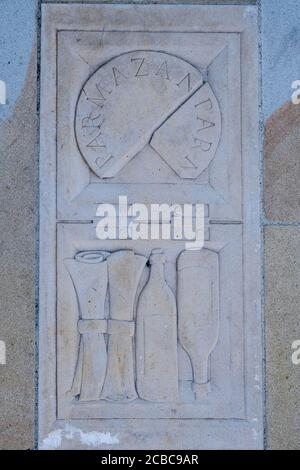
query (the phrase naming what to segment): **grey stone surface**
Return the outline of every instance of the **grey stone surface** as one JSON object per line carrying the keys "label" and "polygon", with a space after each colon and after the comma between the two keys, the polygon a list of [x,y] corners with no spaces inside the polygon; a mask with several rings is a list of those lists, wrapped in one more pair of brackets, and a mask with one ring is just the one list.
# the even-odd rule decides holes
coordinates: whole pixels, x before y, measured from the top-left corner
{"label": "grey stone surface", "polygon": [[0,1],[1,11],[0,47],[1,49],[0,62],[0,79],[5,82],[7,91],[6,104],[0,107],[0,125],[8,118],[14,109],[16,101],[19,97],[23,87],[33,45],[36,28],[36,10],[37,0],[4,0]]}
{"label": "grey stone surface", "polygon": [[[269,226],[265,228],[265,286],[266,294],[265,317],[266,368],[266,446],[271,449],[300,449],[299,388],[300,368],[291,361],[291,343],[300,338],[299,306],[299,261],[300,213],[299,157],[300,143],[299,138],[300,106],[291,103],[292,82],[298,79],[299,67],[298,44],[297,38],[299,19],[299,1],[289,0],[262,0],[262,92],[265,123],[264,152],[264,215]],[[283,226],[294,222],[295,227]]]}
{"label": "grey stone surface", "polygon": [[0,365],[0,449],[25,449],[34,447],[35,422],[35,393],[34,386],[35,364],[35,240],[35,225],[37,221],[37,157],[37,121],[36,108],[37,86],[36,63],[36,51],[34,48],[29,66],[25,84],[12,114],[0,128],[0,149],[1,173],[0,196],[1,201],[0,220],[1,241],[0,248],[0,339],[6,343],[7,356],[5,365]]}
{"label": "grey stone surface", "polygon": [[298,27],[300,19],[300,15],[299,0],[261,0],[261,20],[262,58],[263,110],[265,119],[267,119],[290,99],[292,94],[292,83],[299,78],[299,68],[300,64],[299,53],[299,32]]}
{"label": "grey stone surface", "polygon": [[41,3],[78,3],[85,4],[83,3],[98,4],[114,4],[112,3],[121,4],[178,4],[187,5],[191,4],[216,5],[246,5],[251,4],[253,5],[257,3],[257,0],[101,0],[41,0]]}
{"label": "grey stone surface", "polygon": [[[39,436],[40,448],[85,448],[85,441],[77,442],[78,431],[100,449],[108,443],[117,448],[262,448],[262,365],[260,301],[260,249],[258,180],[257,9],[252,7],[89,5],[44,5],[42,29],[40,177],[40,253],[40,339]],[[184,239],[152,239],[130,240],[131,236],[105,240],[96,238],[96,208],[101,201],[117,205],[120,194],[127,196],[129,203],[201,203],[207,205],[207,216],[212,223],[205,244],[206,252],[192,262],[188,254],[178,257],[185,247]],[[206,341],[198,341],[199,337],[187,322],[207,331]],[[203,302],[199,297],[194,268],[202,276]],[[95,270],[103,272],[101,287],[96,283]],[[86,275],[78,282],[78,271],[86,264]],[[178,438],[180,423],[185,426],[185,432]],[[188,302],[187,295],[194,298],[193,305]],[[242,184],[241,173],[247,175]]]}
{"label": "grey stone surface", "polygon": [[300,318],[299,314],[300,294],[300,227],[273,227],[265,227],[265,288],[266,292],[265,315],[266,324],[265,328],[266,346],[266,370],[267,426],[266,431],[267,447],[271,449],[287,449],[300,450],[300,411],[299,407],[300,397],[300,365],[294,365],[291,358],[293,350],[291,346],[294,341],[300,339]]}
{"label": "grey stone surface", "polygon": [[[33,354],[34,332],[34,248],[35,240],[34,221],[36,206],[34,193],[38,190],[35,176],[37,156],[35,101],[37,83],[32,66],[31,72],[13,114],[0,130],[0,140],[6,144],[1,150],[1,183],[0,188],[1,208],[1,278],[0,285],[1,307],[0,340],[4,338],[7,343],[8,362],[6,366],[0,366],[0,448],[28,448],[34,446],[34,386],[33,382],[34,364]],[[299,185],[297,179],[299,156],[299,106],[282,105],[290,96],[292,80],[298,79],[297,44],[295,37],[299,21],[295,0],[263,0],[263,48],[264,80],[263,84],[265,117],[269,117],[274,110],[278,109],[267,123],[265,178],[265,210],[268,219],[292,222],[299,222]],[[299,435],[299,366],[292,366],[290,343],[299,337],[299,262],[296,255],[299,250],[299,227],[266,227],[266,265],[267,299],[266,308],[267,378],[267,448],[300,448]],[[9,48],[3,43],[1,78],[5,72],[12,78],[13,95],[5,111],[11,112],[23,84],[20,78],[27,66],[26,53],[30,50],[30,38],[22,36],[25,24],[29,25],[30,20],[28,14],[22,14],[21,2],[8,0],[7,17],[1,41],[9,29],[17,34],[18,40],[11,43]],[[79,446],[88,446],[90,437],[97,439],[108,447],[117,444],[118,438],[111,425],[103,426],[103,432],[96,434],[90,424],[91,433],[83,434],[79,424],[75,426],[67,426],[54,432],[45,444],[48,448],[59,442],[67,447],[73,440]],[[176,447],[185,428],[181,422],[172,437],[168,432],[169,421],[162,426],[166,442]],[[191,0],[187,2],[178,3],[220,4],[255,4],[255,0]],[[214,429],[216,447],[223,441],[216,425]],[[72,3],[100,3],[95,0],[68,0]],[[20,41],[26,54],[18,54]],[[177,3],[177,0],[166,0],[158,3]],[[18,15],[11,15],[12,8],[18,9]],[[13,68],[7,66],[13,56]],[[46,3],[67,3],[52,0]],[[22,2],[27,9],[30,2]],[[149,426],[148,432],[150,437],[152,430]],[[22,22],[20,28],[17,18]]]}
{"label": "grey stone surface", "polygon": [[299,182],[300,168],[300,160],[299,156],[300,148],[300,138],[299,134],[300,118],[300,105],[296,105],[290,102],[288,102],[274,113],[266,122],[265,130],[264,153],[264,165],[265,169],[264,182],[265,189],[264,198],[265,214],[267,219],[276,221],[287,222],[296,222],[300,221],[300,186]]}

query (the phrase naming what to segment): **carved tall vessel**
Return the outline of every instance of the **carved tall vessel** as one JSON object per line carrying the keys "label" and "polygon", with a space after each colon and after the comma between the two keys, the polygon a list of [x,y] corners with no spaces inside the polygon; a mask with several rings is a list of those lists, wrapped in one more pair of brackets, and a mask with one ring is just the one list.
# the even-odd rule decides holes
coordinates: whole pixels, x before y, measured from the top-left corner
{"label": "carved tall vessel", "polygon": [[206,397],[210,389],[209,358],[217,343],[219,332],[219,306],[218,255],[210,250],[204,249],[200,251],[185,251],[179,256],[177,264],[178,276],[177,296],[178,298],[178,330],[180,343],[188,354],[191,361],[193,373],[193,380],[192,387],[196,399],[202,399]]}
{"label": "carved tall vessel", "polygon": [[151,268],[148,282],[141,294],[138,302],[137,317],[136,352],[137,384],[137,388],[140,398],[150,401],[157,402],[168,402],[176,401],[178,397],[178,376],[177,353],[177,316],[176,301],[173,293],[165,281],[164,270],[165,256],[161,250],[153,250],[150,260]]}

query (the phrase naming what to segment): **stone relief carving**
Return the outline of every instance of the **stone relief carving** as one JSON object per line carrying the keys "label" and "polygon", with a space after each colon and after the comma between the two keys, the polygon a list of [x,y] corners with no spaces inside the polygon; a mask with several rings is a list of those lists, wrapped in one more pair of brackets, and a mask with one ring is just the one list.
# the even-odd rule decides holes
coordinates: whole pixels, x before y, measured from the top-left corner
{"label": "stone relief carving", "polygon": [[214,156],[219,142],[221,130],[221,117],[218,103],[209,84],[204,81],[202,73],[195,67],[179,57],[163,52],[141,50],[123,54],[108,61],[94,72],[85,83],[78,98],[75,120],[75,133],[79,149],[90,168],[101,178],[112,178],[135,157],[148,150],[157,154],[181,178],[196,178],[207,168]]}
{"label": "stone relief carving", "polygon": [[161,250],[153,250],[150,259],[150,274],[148,282],[141,294],[138,302],[137,317],[136,355],[137,373],[137,387],[139,395],[142,399],[161,402],[166,401],[178,401],[178,376],[177,353],[177,310],[175,296],[165,281],[164,272],[164,268],[165,256]]}
{"label": "stone relief carving", "polygon": [[[173,403],[186,400],[180,395],[179,386],[180,376],[178,368],[178,349],[180,344],[187,353],[191,363],[193,374],[192,390],[196,401],[206,398],[210,388],[209,358],[218,341],[219,317],[219,301],[218,254],[205,248],[199,252],[183,251],[177,258],[177,299],[166,282],[164,273],[165,253],[160,249],[153,249],[149,258],[150,270],[148,280],[138,296],[138,286],[147,262],[147,257],[135,253],[131,250],[122,250],[113,252],[101,251],[87,251],[77,253],[74,259],[65,259],[64,263],[71,277],[77,297],[79,314],[78,325],[78,333],[80,337],[78,356],[71,394],[81,402],[88,401],[107,400],[113,403],[126,403],[137,399],[153,402],[168,402]],[[107,314],[105,308],[108,304]]]}
{"label": "stone relief carving", "polygon": [[[141,400],[157,403],[180,403],[204,399],[209,391],[209,359],[218,339],[218,255],[206,249],[199,256],[185,252],[177,257],[177,294],[173,293],[166,281],[164,271],[165,255],[161,249],[152,250],[148,264],[146,257],[125,249],[111,252],[102,251],[78,253],[73,260],[64,260],[77,294],[79,310],[78,332],[80,336],[77,364],[71,394],[81,402],[104,400],[114,403],[123,403]],[[75,115],[75,134],[78,147],[89,168],[101,179],[114,178],[132,159],[142,157],[162,159],[174,173],[183,179],[195,179],[208,167],[216,152],[221,135],[221,116],[218,101],[200,69],[183,59],[171,54],[148,50],[137,50],[119,55],[101,65],[85,82],[78,97]],[[189,366],[185,365],[184,378],[179,375],[180,350],[185,352]],[[139,286],[147,262],[149,277],[140,294]],[[94,306],[94,313],[90,315],[91,302]],[[192,376],[185,374],[190,367]],[[101,284],[97,279],[101,275]]]}
{"label": "stone relief carving", "polygon": [[133,307],[138,283],[147,260],[144,256],[139,256],[130,251],[122,251],[112,253],[108,259],[109,284],[110,300],[110,308],[108,324],[108,358],[106,376],[103,392],[103,397],[108,400],[117,401],[129,401],[137,398],[134,379],[133,348],[133,337],[135,333],[135,327]]}
{"label": "stone relief carving", "polygon": [[[179,443],[186,448],[257,448],[262,444],[260,311],[259,302],[259,208],[258,193],[257,36],[256,12],[248,7],[176,6],[44,5],[43,14],[41,84],[41,249],[44,254],[40,260],[40,363],[39,438],[43,446],[56,431],[64,435],[64,426],[69,423],[85,433],[95,432],[118,438],[114,448],[177,448]],[[120,195],[127,196],[129,209],[134,203],[179,205],[201,203],[207,207],[205,244],[201,253],[186,251],[186,239],[159,240],[98,239],[96,231],[98,205],[108,203],[117,208]],[[64,439],[61,448],[80,448],[85,445],[74,436]],[[94,448],[103,448],[106,444],[101,442]]]}
{"label": "stone relief carving", "polygon": [[72,390],[74,396],[79,395],[81,400],[99,400],[105,377],[107,357],[104,335],[107,331],[107,322],[104,318],[104,305],[107,288],[108,278],[106,256],[109,254],[105,252],[91,252],[79,252],[72,261],[71,259],[65,259],[65,264],[71,276],[77,296],[80,315],[80,319],[78,323],[78,330],[80,338],[78,358]]}
{"label": "stone relief carving", "polygon": [[219,290],[218,286],[219,282],[218,278],[219,277],[218,254],[206,249],[200,251],[184,251],[178,258],[177,266],[178,280],[178,290],[177,294],[178,304],[178,319],[179,323],[178,328],[179,341],[188,354],[191,361],[193,373],[193,382],[192,387],[196,399],[204,399],[209,391],[210,384],[209,371],[209,357],[217,343],[219,331]]}

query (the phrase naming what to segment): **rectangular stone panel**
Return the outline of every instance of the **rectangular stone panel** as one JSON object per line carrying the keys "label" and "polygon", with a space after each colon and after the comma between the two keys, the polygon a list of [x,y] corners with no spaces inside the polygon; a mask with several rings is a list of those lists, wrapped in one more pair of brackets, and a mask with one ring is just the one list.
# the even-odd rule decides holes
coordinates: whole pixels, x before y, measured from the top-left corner
{"label": "rectangular stone panel", "polygon": [[[58,378],[58,416],[63,419],[76,418],[155,418],[179,417],[184,418],[245,418],[244,375],[244,366],[243,337],[237,337],[230,348],[231,336],[234,330],[243,331],[243,299],[241,294],[243,289],[242,256],[242,225],[214,225],[212,229],[211,240],[205,244],[205,249],[212,250],[218,260],[218,270],[216,282],[220,306],[218,342],[211,356],[210,371],[212,384],[210,392],[204,400],[195,401],[190,384],[193,378],[193,373],[187,354],[182,346],[178,343],[178,364],[179,400],[174,403],[159,403],[137,399],[126,404],[101,400],[97,403],[89,403],[81,400],[74,402],[71,391],[78,358],[78,335],[77,330],[78,308],[74,284],[78,291],[75,277],[71,278],[68,272],[73,270],[68,263],[80,252],[116,252],[120,250],[132,250],[148,259],[152,251],[157,245],[157,241],[138,241],[130,240],[126,242],[117,240],[104,241],[96,240],[94,224],[70,224],[58,225],[58,257],[57,268],[58,294],[57,317],[58,335],[57,340],[58,362],[57,366]],[[174,293],[181,287],[177,279],[180,268],[177,258],[180,253],[184,251],[184,242],[164,241],[159,242],[166,256],[165,273],[166,281]],[[146,266],[139,290],[143,289],[149,275]],[[195,264],[197,263],[197,253],[192,251]],[[185,292],[177,292],[178,301],[181,294],[184,298]],[[183,283],[186,275],[183,270]],[[197,274],[201,276],[200,266]],[[232,292],[229,299],[227,292]],[[152,334],[150,328],[148,335]]]}
{"label": "rectangular stone panel", "polygon": [[[40,345],[39,436],[40,448],[204,448],[262,448],[262,420],[260,274],[258,105],[257,84],[257,12],[255,7],[178,6],[43,5],[42,12],[41,146],[40,279]],[[178,236],[178,217],[188,204],[203,204],[204,228],[204,247],[192,250],[187,236]],[[150,223],[147,216],[154,204],[168,204],[172,210],[157,221],[154,228],[173,235],[150,237]],[[115,239],[99,237],[104,205],[108,210],[107,220],[118,230]],[[113,210],[126,208],[126,218],[114,222]],[[137,222],[132,213],[136,204],[143,204],[143,212]],[[149,234],[137,240],[132,236],[138,229]],[[189,223],[196,223],[195,212],[189,215]]]}
{"label": "rectangular stone panel", "polygon": [[265,307],[266,329],[266,360],[267,372],[266,376],[267,388],[267,400],[266,413],[268,429],[267,436],[267,448],[277,450],[285,449],[294,450],[298,449],[300,444],[300,437],[298,431],[300,419],[299,407],[300,391],[298,386],[300,378],[299,366],[294,363],[298,357],[294,342],[298,345],[300,320],[298,313],[298,308],[300,297],[299,285],[300,277],[300,227],[284,227],[274,226],[265,228],[265,253],[266,285],[265,292],[266,298]]}
{"label": "rectangular stone panel", "polygon": [[[240,89],[240,39],[238,34],[210,33],[154,32],[108,31],[100,34],[103,47],[100,60],[106,64],[99,70],[99,32],[59,31],[58,36],[58,135],[57,163],[58,167],[58,216],[62,219],[83,219],[94,215],[94,202],[113,202],[123,189],[128,194],[129,202],[138,200],[145,203],[160,202],[163,198],[165,203],[199,201],[211,204],[212,216],[239,220],[241,216],[241,188],[239,175],[241,171],[241,115],[235,111],[241,108]],[[153,136],[150,145],[142,140],[161,125],[160,121],[186,100],[189,95],[194,95]],[[137,127],[126,147],[124,141],[129,131],[126,127],[127,120]],[[181,128],[180,142],[174,142],[172,130]],[[119,161],[123,150],[131,155],[125,164]],[[144,114],[150,101],[157,115]],[[116,152],[116,164],[111,166],[109,158],[111,152]],[[70,168],[69,154],[78,155]],[[128,113],[124,121],[122,106],[126,106]],[[99,114],[102,105],[105,101],[108,109]],[[120,133],[119,144],[114,140],[116,131]],[[169,54],[159,52],[162,43]],[[169,95],[163,104],[161,99],[164,92]],[[134,103],[130,116],[130,102]],[[89,119],[90,112],[97,119]],[[148,97],[151,87],[156,88]],[[203,158],[203,162],[196,163],[198,158]],[[89,75],[92,80],[84,84]],[[141,141],[136,143],[138,134]],[[101,135],[98,127],[101,122]],[[74,132],[74,115],[76,119]]]}

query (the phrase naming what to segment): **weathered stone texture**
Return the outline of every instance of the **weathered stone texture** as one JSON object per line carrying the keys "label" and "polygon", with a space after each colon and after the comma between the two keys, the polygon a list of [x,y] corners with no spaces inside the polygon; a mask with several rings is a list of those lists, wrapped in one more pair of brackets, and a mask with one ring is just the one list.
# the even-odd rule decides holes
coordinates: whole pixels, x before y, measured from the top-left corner
{"label": "weathered stone texture", "polygon": [[267,447],[271,449],[300,449],[300,412],[299,408],[300,396],[300,366],[294,365],[291,358],[293,352],[291,346],[294,341],[300,339],[300,321],[299,312],[300,292],[299,288],[300,280],[300,227],[266,227],[265,232],[266,302],[265,309],[266,329],[265,333],[266,341],[266,372],[267,380],[266,384],[267,412]]}
{"label": "weathered stone texture", "polygon": [[[147,448],[259,449],[263,444],[261,366],[260,268],[258,115],[257,76],[257,9],[241,7],[96,5],[44,5],[42,12],[40,184],[40,327],[39,448],[53,448],[53,437],[61,436],[57,448],[85,448],[67,429],[80,426],[81,435],[101,436],[94,444],[95,448],[104,449],[103,432],[108,433],[114,449]],[[183,236],[160,237],[147,235],[138,240],[125,230],[126,222],[116,221],[119,234],[102,237],[96,232],[99,204],[105,202],[119,206],[122,194],[131,204],[205,204],[208,230],[203,251],[189,253]],[[163,426],[167,426],[172,443],[167,442]],[[183,436],[177,437],[180,423],[185,425]],[[173,223],[169,216],[162,223]]]}
{"label": "weathered stone texture", "polygon": [[75,3],[95,3],[111,4],[115,3],[122,4],[152,4],[181,4],[185,5],[192,4],[197,4],[210,5],[208,4],[217,5],[241,5],[256,4],[258,0],[101,0],[103,1],[95,0],[45,0],[47,1],[42,0],[42,3],[68,3],[66,2]]}
{"label": "weathered stone texture", "polygon": [[267,219],[271,220],[287,222],[300,221],[300,186],[299,182],[300,170],[300,136],[299,132],[300,122],[300,105],[296,105],[291,102],[288,102],[272,115],[266,123],[264,149],[265,167],[265,211]]}
{"label": "weathered stone texture", "polygon": [[34,355],[35,331],[35,227],[37,217],[37,121],[36,106],[37,86],[36,63],[36,50],[34,50],[28,69],[27,79],[12,116],[0,127],[0,153],[1,171],[0,198],[1,202],[0,221],[1,242],[0,247],[0,316],[1,320],[0,339],[6,343],[7,356],[6,365],[0,365],[0,449],[26,449],[34,447],[34,417],[35,395],[34,387],[35,359]]}

